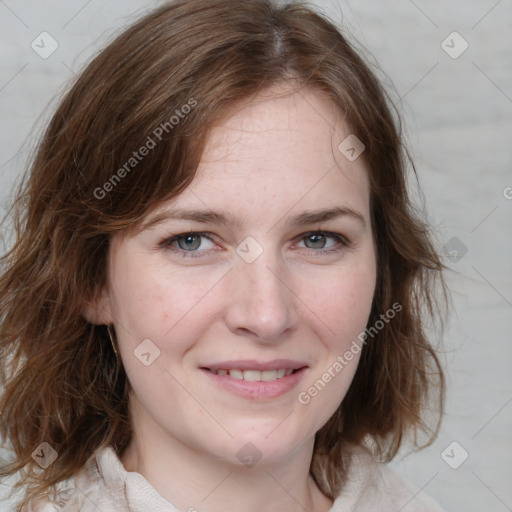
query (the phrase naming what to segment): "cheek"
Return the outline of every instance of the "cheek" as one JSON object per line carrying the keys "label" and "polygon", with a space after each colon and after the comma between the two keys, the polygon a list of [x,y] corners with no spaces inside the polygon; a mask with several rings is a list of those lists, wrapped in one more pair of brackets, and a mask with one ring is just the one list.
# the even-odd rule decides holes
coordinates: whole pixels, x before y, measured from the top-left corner
{"label": "cheek", "polygon": [[[208,318],[208,312],[204,310],[202,300],[211,287],[210,278],[205,280],[203,275],[193,279],[178,272],[169,273],[163,268],[140,265],[125,265],[123,269],[123,279],[118,281],[115,289],[113,305],[113,313],[121,328],[120,333],[124,340],[124,344],[133,350],[144,339],[151,339],[163,352],[168,351],[171,339],[173,350],[180,350],[180,339],[187,340],[182,331],[201,328]],[[173,336],[173,332],[181,332],[179,337]],[[201,310],[201,317],[197,315],[197,310]],[[194,322],[190,322],[191,314],[194,318]]]}
{"label": "cheek", "polygon": [[209,320],[208,312],[204,310],[201,299],[208,289],[207,283],[197,283],[192,287],[190,281],[186,282],[175,275],[172,279],[164,279],[163,273],[143,271],[138,267],[136,272],[132,271],[127,275],[131,276],[116,291],[119,348],[125,370],[136,395],[152,407],[158,407],[164,397],[168,397],[171,390],[179,395],[180,389],[173,377],[175,371],[181,364],[187,352],[204,331]]}
{"label": "cheek", "polygon": [[309,307],[311,321],[323,324],[323,331],[328,333],[326,340],[340,348],[340,343],[347,345],[366,327],[371,309],[375,287],[375,271],[371,264],[363,267],[342,269],[321,280],[309,283],[304,282],[302,294],[309,293],[309,300],[305,301]]}

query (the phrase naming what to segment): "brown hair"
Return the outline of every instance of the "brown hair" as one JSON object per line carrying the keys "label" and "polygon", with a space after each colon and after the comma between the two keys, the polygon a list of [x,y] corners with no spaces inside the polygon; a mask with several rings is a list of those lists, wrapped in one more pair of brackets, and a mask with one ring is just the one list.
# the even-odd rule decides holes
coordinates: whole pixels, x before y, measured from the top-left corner
{"label": "brown hair", "polygon": [[[331,22],[302,3],[279,5],[271,0],[250,0],[235,3],[229,0],[178,0],[160,7],[123,32],[86,67],[62,101],[45,132],[29,170],[13,204],[16,237],[11,249],[3,256],[0,283],[0,375],[4,390],[1,399],[1,436],[10,442],[16,460],[2,469],[1,475],[10,475],[24,468],[25,501],[75,474],[98,447],[111,445],[120,456],[131,439],[128,405],[129,382],[122,368],[115,372],[116,358],[105,326],[92,325],[82,317],[83,305],[94,301],[105,282],[110,235],[137,226],[149,210],[183,191],[193,178],[210,127],[238,101],[246,100],[264,88],[286,81],[324,91],[345,115],[351,130],[366,146],[363,156],[369,168],[372,226],[378,252],[378,276],[369,326],[397,301],[403,308],[363,350],[356,376],[339,410],[316,435],[311,473],[324,493],[334,499],[342,486],[344,442],[371,444],[377,456],[390,461],[407,433],[429,428],[422,417],[432,389],[439,391],[433,408],[441,413],[444,387],[440,362],[426,335],[426,322],[436,318],[446,304],[446,289],[442,277],[443,266],[433,244],[431,234],[410,201],[406,187],[408,155],[403,147],[400,123],[371,68]],[[30,455],[41,442],[48,442],[58,453],[58,459],[44,471],[25,471],[37,467]],[[156,142],[144,158],[134,160],[134,151],[150,142]],[[440,283],[443,293],[438,296],[435,285]]]}

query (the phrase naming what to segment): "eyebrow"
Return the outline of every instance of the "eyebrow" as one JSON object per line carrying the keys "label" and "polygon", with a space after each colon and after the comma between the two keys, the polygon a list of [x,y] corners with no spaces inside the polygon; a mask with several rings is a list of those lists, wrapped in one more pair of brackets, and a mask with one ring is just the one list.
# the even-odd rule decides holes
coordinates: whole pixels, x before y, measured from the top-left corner
{"label": "eyebrow", "polygon": [[[142,224],[141,231],[149,229],[168,220],[182,220],[193,221],[206,224],[215,224],[229,226],[237,223],[236,217],[232,214],[210,211],[212,210],[193,210],[180,209],[176,210],[168,210],[158,213]],[[294,227],[299,227],[303,225],[314,224],[331,220],[341,217],[349,217],[356,220],[366,227],[366,222],[364,216],[359,212],[349,207],[335,207],[311,211],[306,211],[287,220],[285,224]]]}

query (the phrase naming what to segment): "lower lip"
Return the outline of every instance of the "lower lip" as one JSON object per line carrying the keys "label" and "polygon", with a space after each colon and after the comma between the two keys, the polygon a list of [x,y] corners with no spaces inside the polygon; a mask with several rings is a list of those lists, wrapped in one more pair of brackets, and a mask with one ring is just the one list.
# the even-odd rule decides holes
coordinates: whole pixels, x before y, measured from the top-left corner
{"label": "lower lip", "polygon": [[275,398],[285,394],[297,386],[308,367],[304,367],[283,378],[272,381],[248,381],[233,378],[228,375],[219,375],[205,369],[201,369],[212,381],[222,388],[248,399],[257,400],[263,400]]}

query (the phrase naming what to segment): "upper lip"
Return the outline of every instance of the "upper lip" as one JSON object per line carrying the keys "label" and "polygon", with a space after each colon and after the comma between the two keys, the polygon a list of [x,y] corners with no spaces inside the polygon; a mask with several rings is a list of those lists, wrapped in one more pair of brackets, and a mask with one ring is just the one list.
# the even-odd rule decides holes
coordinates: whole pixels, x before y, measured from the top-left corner
{"label": "upper lip", "polygon": [[222,369],[227,370],[237,369],[242,370],[257,370],[262,371],[284,369],[291,369],[296,370],[308,366],[306,363],[294,360],[286,359],[276,359],[276,360],[265,362],[253,360],[234,360],[205,365],[201,366],[201,368],[217,371]]}

